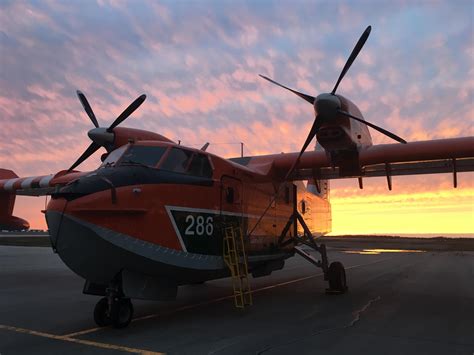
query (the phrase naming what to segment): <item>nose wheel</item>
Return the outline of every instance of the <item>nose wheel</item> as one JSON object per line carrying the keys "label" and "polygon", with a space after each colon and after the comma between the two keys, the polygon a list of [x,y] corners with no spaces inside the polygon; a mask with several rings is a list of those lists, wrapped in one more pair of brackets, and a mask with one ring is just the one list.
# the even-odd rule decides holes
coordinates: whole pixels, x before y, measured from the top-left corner
{"label": "nose wheel", "polygon": [[109,295],[99,300],[94,309],[94,320],[99,327],[104,327],[112,325],[115,328],[126,328],[132,320],[134,311],[132,303],[129,298],[119,297],[113,295]]}
{"label": "nose wheel", "polygon": [[115,307],[113,307],[112,319],[112,323],[115,328],[124,328],[128,326],[132,319],[134,310],[131,300],[128,298],[122,298],[116,301]]}
{"label": "nose wheel", "polygon": [[96,324],[100,327],[105,327],[111,325],[112,323],[108,310],[108,302],[106,296],[98,301],[94,309],[94,320]]}

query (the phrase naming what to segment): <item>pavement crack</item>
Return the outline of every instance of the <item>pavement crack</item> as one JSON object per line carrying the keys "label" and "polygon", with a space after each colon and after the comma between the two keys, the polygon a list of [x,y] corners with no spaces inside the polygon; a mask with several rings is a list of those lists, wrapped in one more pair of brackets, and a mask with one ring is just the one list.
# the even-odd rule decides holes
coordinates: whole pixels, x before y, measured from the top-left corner
{"label": "pavement crack", "polygon": [[310,336],[316,336],[326,332],[341,330],[353,327],[356,323],[360,321],[362,314],[367,311],[368,308],[375,302],[379,301],[382,297],[378,296],[370,300],[360,309],[353,312],[354,316],[351,322],[342,326],[331,328],[324,329],[316,332],[311,333],[307,336],[295,338],[290,341],[273,346],[270,346],[256,352],[257,355],[263,354],[273,349],[284,346],[293,344],[305,339],[306,339]]}
{"label": "pavement crack", "polygon": [[362,313],[363,313],[370,307],[372,303],[379,301],[381,298],[382,297],[378,296],[376,298],[369,300],[367,304],[359,310],[358,309],[355,313],[354,311],[355,316],[353,320],[347,325],[342,328],[346,328],[353,327],[359,320],[360,322],[360,317]]}

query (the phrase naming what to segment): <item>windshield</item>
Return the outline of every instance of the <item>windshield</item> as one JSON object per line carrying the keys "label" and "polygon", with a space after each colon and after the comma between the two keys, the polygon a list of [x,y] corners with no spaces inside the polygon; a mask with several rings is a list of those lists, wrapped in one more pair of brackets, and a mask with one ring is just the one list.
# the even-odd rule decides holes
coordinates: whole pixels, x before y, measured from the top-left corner
{"label": "windshield", "polygon": [[146,146],[132,145],[121,157],[118,163],[120,165],[135,165],[143,165],[151,167],[156,167],[161,158],[166,150],[166,147]]}
{"label": "windshield", "polygon": [[127,146],[125,145],[111,152],[103,162],[100,166],[101,167],[110,166],[115,164],[120,158],[123,153],[127,148]]}

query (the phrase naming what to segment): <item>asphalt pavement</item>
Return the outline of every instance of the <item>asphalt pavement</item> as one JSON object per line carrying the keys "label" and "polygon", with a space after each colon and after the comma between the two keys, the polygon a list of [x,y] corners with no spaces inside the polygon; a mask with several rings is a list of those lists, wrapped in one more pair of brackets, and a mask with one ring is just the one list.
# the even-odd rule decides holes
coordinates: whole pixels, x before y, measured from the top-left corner
{"label": "asphalt pavement", "polygon": [[346,268],[349,292],[343,295],[328,295],[321,271],[299,256],[289,259],[284,269],[269,276],[251,280],[254,305],[243,310],[235,309],[231,298],[232,286],[229,278],[180,288],[177,300],[172,302],[134,301],[135,320],[125,329],[97,328],[92,317],[93,308],[99,298],[82,294],[83,280],[69,270],[49,248],[0,246],[0,355],[16,354],[141,353],[198,354],[468,354],[474,354],[474,252],[367,252],[360,254],[353,250],[329,250],[330,261],[342,261]]}

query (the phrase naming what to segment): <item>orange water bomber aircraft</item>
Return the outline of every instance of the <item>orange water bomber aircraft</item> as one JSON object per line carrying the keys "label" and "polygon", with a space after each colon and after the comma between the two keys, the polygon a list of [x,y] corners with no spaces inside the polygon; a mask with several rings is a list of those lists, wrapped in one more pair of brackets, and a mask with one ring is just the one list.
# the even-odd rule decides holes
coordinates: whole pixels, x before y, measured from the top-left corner
{"label": "orange water bomber aircraft", "polygon": [[[77,95],[94,126],[88,133],[92,143],[70,168],[52,175],[19,178],[10,170],[0,170],[0,228],[21,230],[28,228],[28,222],[11,215],[16,195],[52,195],[45,211],[52,247],[69,268],[85,280],[83,293],[104,296],[95,306],[94,319],[99,326],[113,325],[120,328],[128,325],[133,315],[132,299],[170,300],[175,297],[179,286],[232,276],[236,305],[242,307],[251,303],[251,292],[247,275],[264,276],[284,267],[285,260],[297,253],[323,270],[331,293],[344,293],[347,288],[344,267],[339,261],[329,263],[325,245],[318,243],[317,238],[331,231],[331,214],[328,179],[357,178],[362,189],[364,177],[387,176],[388,189],[392,189],[392,177],[400,175],[446,173],[453,174],[453,186],[457,187],[457,172],[474,171],[474,137],[407,142],[396,135],[365,120],[357,106],[348,99],[336,93],[338,86],[361,50],[371,31],[370,25],[364,32],[350,55],[332,91],[315,97],[290,89],[262,75],[267,80],[294,93],[313,106],[315,117],[314,122],[300,152],[287,153],[226,159],[205,151],[208,144],[199,149],[182,146],[159,134],[141,130],[119,127],[145,100],[145,95],[140,96],[107,128],[101,127],[84,94],[78,91]],[[73,170],[102,146],[106,151],[102,157],[102,163],[95,171],[81,172]],[[394,144],[373,145],[368,127],[395,140]],[[315,136],[320,149],[306,151]],[[300,246],[312,248],[321,258],[315,258]]]}

